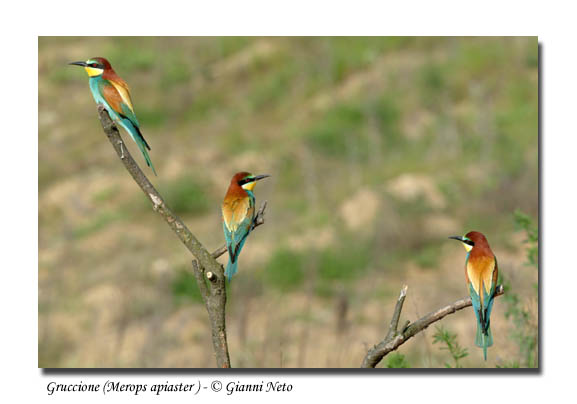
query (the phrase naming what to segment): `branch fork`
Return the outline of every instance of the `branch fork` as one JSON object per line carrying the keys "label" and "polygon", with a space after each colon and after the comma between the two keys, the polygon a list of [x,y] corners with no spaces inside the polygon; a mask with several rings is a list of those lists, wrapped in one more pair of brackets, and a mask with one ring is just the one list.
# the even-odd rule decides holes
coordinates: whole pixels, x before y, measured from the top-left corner
{"label": "branch fork", "polygon": [[[412,323],[407,320],[399,332],[397,329],[399,320],[408,287],[404,285],[401,291],[394,310],[388,333],[384,339],[376,345],[369,349],[361,365],[362,368],[374,368],[386,355],[395,350],[401,345],[420,332],[424,330],[433,323],[447,316],[472,305],[470,297],[463,298],[453,303],[428,314]],[[495,292],[495,296],[501,296],[504,292],[504,286],[498,285]]]}
{"label": "branch fork", "polygon": [[[103,106],[98,104],[98,114],[104,131],[126,169],[140,188],[151,202],[153,210],[162,216],[162,217],[181,241],[195,258],[192,262],[193,271],[210,319],[213,344],[217,366],[221,368],[230,368],[230,361],[226,336],[225,314],[226,298],[226,284],[223,267],[215,260],[226,251],[226,246],[220,248],[211,254],[206,249],[186,226],[168,207],[161,196],[134,160],[129,151],[124,145],[118,129]],[[264,211],[267,205],[265,200],[256,216],[252,229],[264,223]],[[208,286],[204,277],[210,281]]]}
{"label": "branch fork", "polygon": [[[151,202],[154,211],[160,214],[180,240],[187,248],[195,258],[192,262],[193,271],[210,319],[213,345],[217,366],[221,368],[230,368],[230,363],[225,324],[226,282],[223,266],[215,260],[228,250],[225,244],[210,254],[182,221],[175,215],[165,203],[162,197],[150,182],[136,163],[128,150],[124,145],[118,129],[103,106],[98,104],[99,117],[104,131],[123,164],[134,180]],[[387,334],[383,340],[369,349],[361,365],[364,368],[374,367],[389,353],[432,324],[448,315],[472,305],[470,297],[464,298],[426,315],[413,323],[406,320],[402,327],[398,327],[400,316],[409,286],[405,285],[400,291]],[[263,201],[253,223],[252,230],[264,223],[264,214],[268,201]],[[496,297],[504,293],[503,285],[498,285],[496,291]]]}

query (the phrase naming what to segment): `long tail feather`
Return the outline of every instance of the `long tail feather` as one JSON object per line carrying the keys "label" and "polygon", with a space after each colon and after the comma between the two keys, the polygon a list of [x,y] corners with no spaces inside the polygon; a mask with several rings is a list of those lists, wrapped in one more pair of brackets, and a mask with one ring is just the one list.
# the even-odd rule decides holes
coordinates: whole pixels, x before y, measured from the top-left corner
{"label": "long tail feather", "polygon": [[121,123],[123,127],[127,130],[131,137],[137,145],[143,156],[147,164],[152,170],[155,175],[157,175],[149,155],[146,149],[150,150],[150,147],[144,138],[139,128],[126,118],[122,118]]}
{"label": "long tail feather", "polygon": [[238,260],[237,260],[234,262],[231,261],[233,260],[229,260],[225,272],[225,274],[230,282],[232,278],[233,275],[236,274],[238,267]]}
{"label": "long tail feather", "polygon": [[140,150],[144,157],[147,164],[152,170],[155,175],[156,177],[157,175],[149,155],[146,149],[142,143],[138,142],[138,141],[136,142]]}
{"label": "long tail feather", "polygon": [[483,348],[484,357],[485,361],[487,358],[487,348],[493,345],[493,339],[490,327],[486,327],[486,335],[483,331],[480,323],[477,324],[477,329],[475,343],[477,346]]}

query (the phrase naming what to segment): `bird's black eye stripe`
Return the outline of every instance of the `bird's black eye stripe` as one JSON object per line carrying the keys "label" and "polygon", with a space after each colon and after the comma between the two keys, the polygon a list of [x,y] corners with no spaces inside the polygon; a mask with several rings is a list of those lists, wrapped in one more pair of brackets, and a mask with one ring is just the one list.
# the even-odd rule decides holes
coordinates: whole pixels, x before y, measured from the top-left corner
{"label": "bird's black eye stripe", "polygon": [[471,246],[474,246],[475,244],[473,241],[469,240],[464,240],[464,244],[465,243]]}
{"label": "bird's black eye stripe", "polygon": [[253,181],[253,178],[247,177],[249,178],[245,178],[239,181],[238,180],[238,185],[241,186],[245,184]]}

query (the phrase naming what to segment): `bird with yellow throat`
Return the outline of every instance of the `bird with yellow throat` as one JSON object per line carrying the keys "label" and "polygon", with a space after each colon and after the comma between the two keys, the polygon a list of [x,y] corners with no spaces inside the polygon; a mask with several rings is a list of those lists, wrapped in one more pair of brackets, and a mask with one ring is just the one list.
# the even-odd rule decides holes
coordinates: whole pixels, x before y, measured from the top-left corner
{"label": "bird with yellow throat", "polygon": [[84,67],[85,70],[89,77],[89,84],[91,92],[96,103],[102,105],[106,110],[111,118],[126,130],[137,145],[143,156],[147,164],[152,170],[157,175],[147,150],[151,148],[141,133],[140,126],[135,114],[128,86],[124,80],[117,75],[107,59],[100,57],[94,57],[86,61],[72,62],[68,64]]}
{"label": "bird with yellow throat", "polygon": [[490,318],[496,291],[498,275],[498,270],[497,259],[492,251],[486,238],[482,233],[476,231],[472,231],[463,236],[452,236],[448,238],[457,240],[461,242],[466,250],[467,254],[465,265],[465,272],[468,289],[471,299],[477,322],[477,328],[475,344],[483,349],[484,359],[487,360],[487,348],[493,345],[493,338],[490,327]]}
{"label": "bird with yellow throat", "polygon": [[229,255],[229,261],[225,270],[225,274],[230,282],[233,275],[237,272],[239,255],[245,243],[248,236],[254,227],[254,223],[256,215],[255,206],[255,197],[253,192],[256,182],[264,178],[270,177],[267,175],[253,175],[247,172],[240,172],[235,174],[232,178],[222,204],[223,228],[225,236],[227,248]]}

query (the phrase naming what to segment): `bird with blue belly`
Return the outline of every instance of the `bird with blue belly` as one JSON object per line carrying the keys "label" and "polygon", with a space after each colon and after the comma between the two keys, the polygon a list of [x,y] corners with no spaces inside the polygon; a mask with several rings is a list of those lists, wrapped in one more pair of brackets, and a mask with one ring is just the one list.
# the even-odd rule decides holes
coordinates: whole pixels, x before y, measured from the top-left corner
{"label": "bird with blue belly", "polygon": [[128,86],[125,81],[116,74],[108,60],[101,57],[95,57],[85,61],[73,62],[69,64],[84,67],[84,68],[89,77],[89,83],[91,92],[96,103],[102,105],[106,110],[111,118],[126,130],[137,145],[143,156],[147,164],[152,170],[157,175],[147,150],[150,150],[150,147],[142,135],[138,121],[135,114]]}

